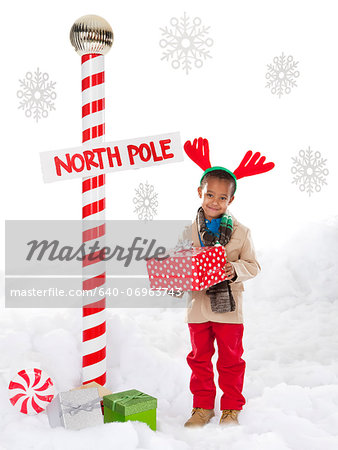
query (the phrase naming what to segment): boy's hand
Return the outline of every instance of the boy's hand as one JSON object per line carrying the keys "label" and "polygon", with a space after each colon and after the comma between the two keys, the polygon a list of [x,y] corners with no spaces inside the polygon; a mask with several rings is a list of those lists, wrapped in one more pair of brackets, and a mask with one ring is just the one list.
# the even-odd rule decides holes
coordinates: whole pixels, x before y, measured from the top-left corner
{"label": "boy's hand", "polygon": [[224,267],[225,274],[228,280],[230,280],[235,277],[236,274],[235,269],[232,263],[228,261]]}

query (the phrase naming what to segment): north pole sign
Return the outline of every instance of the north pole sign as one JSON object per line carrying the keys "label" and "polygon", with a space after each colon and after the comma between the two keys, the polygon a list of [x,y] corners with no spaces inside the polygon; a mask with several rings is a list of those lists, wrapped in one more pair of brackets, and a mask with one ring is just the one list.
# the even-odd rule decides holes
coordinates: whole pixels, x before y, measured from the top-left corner
{"label": "north pole sign", "polygon": [[183,155],[179,132],[163,134],[147,137],[135,138],[99,144],[97,147],[83,145],[79,147],[61,150],[41,152],[40,156],[43,178],[45,183],[65,180],[75,178],[81,178],[91,176],[96,176],[105,173],[123,170],[142,168],[183,161]]}
{"label": "north pole sign", "polygon": [[[105,217],[105,173],[155,166],[184,161],[179,132],[173,132],[147,137],[129,139],[110,142],[105,142],[105,79],[104,60],[113,43],[113,31],[107,20],[95,15],[85,15],[75,21],[70,31],[70,40],[77,54],[81,56],[82,126],[82,145],[75,148],[42,152],[40,156],[43,178],[45,183],[77,178],[82,179],[82,243],[98,243],[102,250],[104,246],[106,230]],[[83,321],[82,344],[82,383],[86,384],[94,381],[104,386],[106,382],[106,305],[105,290],[106,278],[105,261],[99,259],[88,264],[85,258],[82,262],[82,311]],[[90,252],[88,258],[95,253]]]}

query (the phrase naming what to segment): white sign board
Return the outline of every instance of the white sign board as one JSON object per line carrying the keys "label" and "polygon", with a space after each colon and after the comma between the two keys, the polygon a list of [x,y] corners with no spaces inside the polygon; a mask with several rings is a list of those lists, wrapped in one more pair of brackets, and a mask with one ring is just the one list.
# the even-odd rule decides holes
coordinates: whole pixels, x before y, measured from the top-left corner
{"label": "white sign board", "polygon": [[89,143],[82,146],[68,149],[43,152],[40,153],[40,159],[42,168],[43,178],[45,183],[83,177],[96,176],[105,173],[123,170],[134,169],[179,162],[183,161],[183,154],[179,132],[174,132],[154,136],[135,138],[111,142],[103,142],[97,147],[91,147]]}

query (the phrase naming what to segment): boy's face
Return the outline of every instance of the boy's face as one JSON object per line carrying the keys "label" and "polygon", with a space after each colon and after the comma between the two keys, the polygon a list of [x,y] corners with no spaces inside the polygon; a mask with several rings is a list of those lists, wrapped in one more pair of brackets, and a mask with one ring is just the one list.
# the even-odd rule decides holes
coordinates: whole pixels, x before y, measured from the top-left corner
{"label": "boy's face", "polygon": [[219,217],[226,212],[227,208],[232,202],[234,200],[234,196],[231,196],[232,191],[233,187],[232,183],[227,180],[214,177],[210,177],[207,181],[203,188],[198,187],[198,192],[199,196],[202,200],[202,205],[206,219],[211,220]]}

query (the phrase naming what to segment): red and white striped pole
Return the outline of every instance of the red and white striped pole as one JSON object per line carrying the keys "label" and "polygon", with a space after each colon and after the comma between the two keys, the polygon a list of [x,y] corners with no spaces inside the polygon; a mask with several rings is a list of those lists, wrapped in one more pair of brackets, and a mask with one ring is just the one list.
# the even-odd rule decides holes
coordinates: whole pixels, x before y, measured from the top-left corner
{"label": "red and white striped pole", "polygon": [[[81,57],[82,79],[82,143],[88,148],[97,148],[104,141],[105,127],[104,56],[111,48],[113,41],[113,33],[109,24],[102,17],[90,15],[79,18],[72,27],[70,34],[71,42],[77,52]],[[98,259],[91,260],[86,257],[83,262],[83,291],[92,291],[83,296],[83,337],[82,380],[83,384],[95,381],[103,386],[106,382],[106,325],[105,308],[106,300],[104,295],[99,294],[104,292],[106,277],[105,262]],[[99,176],[82,178],[82,213],[83,233],[82,242],[86,243],[87,248],[97,241],[100,249],[104,247],[105,242],[105,174]],[[99,255],[97,251],[91,255]]]}

